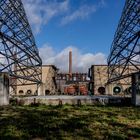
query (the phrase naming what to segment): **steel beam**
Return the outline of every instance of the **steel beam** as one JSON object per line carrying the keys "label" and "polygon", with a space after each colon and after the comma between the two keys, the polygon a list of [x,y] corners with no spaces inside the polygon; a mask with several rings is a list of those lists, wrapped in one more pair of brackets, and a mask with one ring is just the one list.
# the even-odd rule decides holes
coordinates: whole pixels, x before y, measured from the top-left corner
{"label": "steel beam", "polygon": [[109,78],[108,83],[133,75],[131,74],[140,71],[140,0],[126,0],[125,5],[123,9],[122,15],[119,22],[114,38],[108,59],[108,70]]}
{"label": "steel beam", "polygon": [[0,61],[0,72],[5,72],[5,71],[9,73],[11,77],[10,78],[10,82],[11,86],[23,85],[30,84],[40,84],[41,82],[41,75],[42,71],[41,64],[42,66],[42,61],[39,55],[39,52],[36,46],[34,37],[25,12],[23,5],[21,0],[0,0],[0,59],[1,57]]}

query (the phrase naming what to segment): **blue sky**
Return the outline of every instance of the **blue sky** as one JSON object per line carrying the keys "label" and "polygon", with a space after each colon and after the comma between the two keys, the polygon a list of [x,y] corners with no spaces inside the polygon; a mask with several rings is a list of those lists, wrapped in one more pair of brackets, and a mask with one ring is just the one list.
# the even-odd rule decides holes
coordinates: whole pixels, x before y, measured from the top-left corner
{"label": "blue sky", "polygon": [[106,63],[106,59],[108,55],[113,39],[121,14],[125,1],[126,0],[66,0],[23,0],[24,6],[31,26],[34,34],[37,46],[39,48],[42,59],[44,64],[53,64],[60,68],[63,72],[68,70],[68,52],[71,47],[73,51],[73,71],[79,71],[86,72],[89,67],[93,64],[102,64]]}

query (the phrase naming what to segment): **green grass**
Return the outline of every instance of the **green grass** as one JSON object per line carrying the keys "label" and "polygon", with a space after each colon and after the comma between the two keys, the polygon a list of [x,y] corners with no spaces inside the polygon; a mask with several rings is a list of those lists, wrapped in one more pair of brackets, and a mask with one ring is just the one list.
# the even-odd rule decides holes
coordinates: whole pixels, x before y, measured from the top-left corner
{"label": "green grass", "polygon": [[82,107],[64,105],[66,106],[49,106],[41,105],[37,107],[29,106],[16,106],[0,107],[0,140],[8,140],[12,139],[14,140],[23,139],[27,140],[28,139],[36,139],[41,140],[39,139],[58,140],[90,140],[99,139],[114,140],[112,139],[120,140],[131,139],[129,140],[140,139],[140,108],[130,107],[117,107],[95,106],[80,106]]}

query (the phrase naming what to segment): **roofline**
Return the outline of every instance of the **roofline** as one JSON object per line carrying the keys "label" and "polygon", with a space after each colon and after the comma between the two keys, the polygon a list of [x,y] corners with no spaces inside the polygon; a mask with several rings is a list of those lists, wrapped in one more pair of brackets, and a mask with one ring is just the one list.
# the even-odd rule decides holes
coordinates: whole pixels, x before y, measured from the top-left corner
{"label": "roofline", "polygon": [[[94,65],[90,65],[92,66],[88,69],[92,69],[94,66],[102,66],[100,67],[104,66],[108,67],[108,65],[106,64],[96,64]],[[130,65],[128,66],[132,66],[134,65]],[[140,66],[140,65],[136,65],[139,66]],[[116,66],[117,66],[117,65],[116,64]]]}
{"label": "roofline", "polygon": [[92,66],[88,69],[91,69],[95,66],[106,66],[107,67],[109,65],[105,64],[96,64],[94,65],[90,65]]}
{"label": "roofline", "polygon": [[94,64],[96,65],[91,65],[91,67],[94,66],[109,66],[106,64]]}
{"label": "roofline", "polygon": [[54,65],[42,65],[42,67],[52,67],[57,70],[60,70]]}

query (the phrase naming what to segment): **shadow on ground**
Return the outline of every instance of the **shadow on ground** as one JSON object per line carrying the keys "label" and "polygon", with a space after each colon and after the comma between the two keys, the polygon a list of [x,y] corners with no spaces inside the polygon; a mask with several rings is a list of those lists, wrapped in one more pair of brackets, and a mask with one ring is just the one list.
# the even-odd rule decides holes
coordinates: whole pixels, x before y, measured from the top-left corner
{"label": "shadow on ground", "polygon": [[94,106],[83,106],[79,107],[75,106],[45,106],[41,105],[37,107],[33,106],[9,106],[0,108],[0,139],[5,140],[14,139],[12,140],[21,139],[34,139],[38,140],[42,139],[55,140],[80,140],[107,139],[133,139],[140,138],[140,121],[139,123],[140,115],[140,108],[128,107],[112,107],[98,106],[100,107]]}

